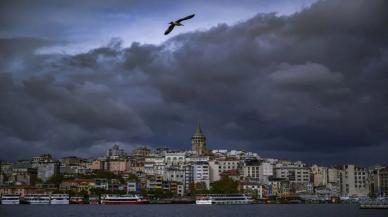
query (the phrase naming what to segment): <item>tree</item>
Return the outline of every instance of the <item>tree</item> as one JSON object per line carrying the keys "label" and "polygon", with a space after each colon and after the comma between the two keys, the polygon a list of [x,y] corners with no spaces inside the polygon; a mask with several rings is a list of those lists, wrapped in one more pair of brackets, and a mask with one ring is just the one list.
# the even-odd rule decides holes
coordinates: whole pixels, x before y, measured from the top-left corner
{"label": "tree", "polygon": [[132,181],[139,182],[140,180],[138,176],[134,174],[130,173],[127,175],[129,177],[125,178],[129,181]]}
{"label": "tree", "polygon": [[66,190],[65,193],[69,195],[71,197],[78,195],[77,194],[75,191],[71,190]]}
{"label": "tree", "polygon": [[211,192],[207,189],[206,184],[207,183],[201,182],[197,182],[199,183],[195,183],[193,186],[192,190],[195,195],[200,194],[208,194]]}
{"label": "tree", "polygon": [[90,188],[91,195],[95,195],[100,196],[103,194],[106,194],[111,193],[109,191],[101,188],[92,188],[91,190]]}
{"label": "tree", "polygon": [[238,193],[238,182],[226,176],[225,176],[220,179],[222,180],[217,181],[212,184],[211,193],[220,194],[227,194]]}
{"label": "tree", "polygon": [[52,176],[48,179],[48,181],[47,182],[51,184],[55,184],[57,187],[61,184],[64,179],[64,176],[60,174],[56,174]]}
{"label": "tree", "polygon": [[115,179],[119,180],[121,184],[125,183],[124,179],[119,175],[114,174],[114,173],[109,171],[97,170],[92,174],[84,175],[80,175],[80,178],[86,178],[90,179],[97,178],[114,179]]}
{"label": "tree", "polygon": [[153,189],[148,191],[148,195],[151,196],[151,197],[156,199],[169,198],[173,197],[173,193],[171,191],[158,188],[159,189]]}

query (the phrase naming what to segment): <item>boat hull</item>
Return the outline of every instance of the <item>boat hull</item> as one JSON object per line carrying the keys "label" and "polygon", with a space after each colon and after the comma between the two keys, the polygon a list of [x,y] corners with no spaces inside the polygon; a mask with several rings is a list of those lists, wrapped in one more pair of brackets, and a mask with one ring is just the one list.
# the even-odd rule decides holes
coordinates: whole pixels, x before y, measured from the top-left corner
{"label": "boat hull", "polygon": [[70,199],[69,203],[72,204],[86,204],[86,203],[85,199]]}
{"label": "boat hull", "polygon": [[212,204],[219,205],[241,205],[252,204],[253,202],[252,198],[248,196],[244,195],[235,195],[219,194],[215,194],[217,195],[213,195],[199,196],[197,197],[196,204],[201,205],[208,205]]}
{"label": "boat hull", "polygon": [[196,200],[196,204],[199,205],[211,205],[212,204],[212,200]]}
{"label": "boat hull", "polygon": [[101,200],[101,204],[106,205],[122,205],[139,204],[146,204],[150,202],[146,200],[137,201],[123,200],[114,200],[116,201],[108,200]]}
{"label": "boat hull", "polygon": [[50,204],[55,205],[68,205],[69,204],[69,200],[58,200],[52,199],[50,202]]}
{"label": "boat hull", "polygon": [[38,200],[31,201],[27,200],[26,202],[25,200],[26,204],[33,205],[49,205],[50,203],[50,201],[48,200],[36,201]]}
{"label": "boat hull", "polygon": [[16,205],[20,204],[20,200],[5,200],[3,201],[2,199],[1,204],[4,205]]}

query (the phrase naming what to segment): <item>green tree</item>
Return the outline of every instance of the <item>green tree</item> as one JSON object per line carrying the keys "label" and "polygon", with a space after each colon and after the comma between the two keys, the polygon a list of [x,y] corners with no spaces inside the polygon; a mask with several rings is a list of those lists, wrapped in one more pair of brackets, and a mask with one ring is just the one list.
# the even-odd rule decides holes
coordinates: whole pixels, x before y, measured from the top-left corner
{"label": "green tree", "polygon": [[66,190],[66,194],[69,194],[70,197],[75,196],[77,195],[75,191],[71,190]]}
{"label": "green tree", "polygon": [[225,194],[238,193],[238,182],[226,176],[225,176],[220,179],[220,180],[215,182],[212,184],[211,193],[220,194]]}
{"label": "green tree", "polygon": [[103,194],[107,194],[111,193],[107,190],[100,188],[92,188],[91,190],[90,188],[91,195],[95,195],[100,196]]}
{"label": "green tree", "polygon": [[130,173],[129,175],[128,173],[128,178],[126,180],[128,181],[132,181],[139,182],[140,180],[138,176],[134,174]]}
{"label": "green tree", "polygon": [[78,194],[83,197],[86,198],[88,198],[89,195],[87,191],[85,190],[83,190],[78,193]]}
{"label": "green tree", "polygon": [[195,183],[192,188],[192,192],[196,195],[199,194],[209,194],[210,192],[207,188],[205,183],[203,182],[198,182],[200,183]]}
{"label": "green tree", "polygon": [[115,173],[108,171],[98,170],[91,174],[85,175],[81,175],[78,177],[83,178],[91,179],[96,178],[114,179],[115,179],[119,180],[121,184],[125,183],[125,181],[122,177],[122,176],[114,174]]}
{"label": "green tree", "polygon": [[52,176],[47,180],[47,183],[54,184],[58,187],[62,182],[64,180],[64,176],[60,174],[56,174]]}

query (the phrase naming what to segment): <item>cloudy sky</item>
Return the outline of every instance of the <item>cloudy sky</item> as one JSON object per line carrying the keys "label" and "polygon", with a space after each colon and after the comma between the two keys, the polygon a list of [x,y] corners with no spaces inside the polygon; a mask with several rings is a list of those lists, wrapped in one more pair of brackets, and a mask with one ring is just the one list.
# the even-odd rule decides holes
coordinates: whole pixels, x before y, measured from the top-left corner
{"label": "cloudy sky", "polygon": [[[353,162],[359,164],[388,163],[388,28],[388,2],[384,0],[319,1],[311,0],[248,0],[182,1],[138,0],[86,1],[19,0],[0,2],[0,159],[8,160],[27,158],[47,151],[58,157],[68,155],[97,156],[116,142],[129,151],[139,145],[170,147],[176,149],[189,149],[191,136],[199,120],[208,139],[208,147],[215,149],[232,148],[258,152],[261,156],[330,164]],[[197,16],[165,37],[163,33],[170,20],[193,13]]]}

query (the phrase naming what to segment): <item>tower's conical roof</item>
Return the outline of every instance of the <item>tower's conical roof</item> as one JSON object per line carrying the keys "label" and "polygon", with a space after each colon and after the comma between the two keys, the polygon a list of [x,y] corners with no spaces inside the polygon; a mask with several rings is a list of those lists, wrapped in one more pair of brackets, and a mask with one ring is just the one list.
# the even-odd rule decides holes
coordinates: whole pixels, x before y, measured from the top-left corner
{"label": "tower's conical roof", "polygon": [[193,136],[204,136],[201,129],[200,124],[198,121],[197,127]]}

